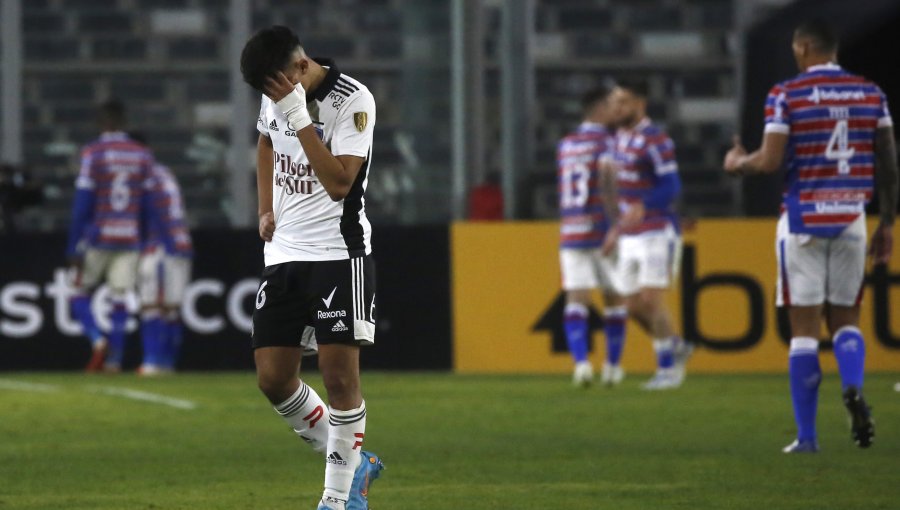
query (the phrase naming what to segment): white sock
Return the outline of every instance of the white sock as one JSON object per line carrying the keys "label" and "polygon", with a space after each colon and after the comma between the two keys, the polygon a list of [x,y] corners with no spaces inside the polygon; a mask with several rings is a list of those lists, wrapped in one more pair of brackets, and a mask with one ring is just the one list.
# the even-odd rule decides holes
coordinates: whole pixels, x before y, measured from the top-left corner
{"label": "white sock", "polygon": [[275,410],[279,413],[292,428],[299,437],[312,446],[315,451],[324,453],[328,442],[329,424],[329,409],[315,391],[307,385],[301,381],[300,386],[294,394],[282,403],[275,406]]}
{"label": "white sock", "polygon": [[328,443],[326,459],[325,484],[323,498],[331,498],[344,501],[348,500],[355,471],[361,461],[360,453],[364,437],[366,421],[366,409],[364,401],[359,408],[345,411],[330,408]]}

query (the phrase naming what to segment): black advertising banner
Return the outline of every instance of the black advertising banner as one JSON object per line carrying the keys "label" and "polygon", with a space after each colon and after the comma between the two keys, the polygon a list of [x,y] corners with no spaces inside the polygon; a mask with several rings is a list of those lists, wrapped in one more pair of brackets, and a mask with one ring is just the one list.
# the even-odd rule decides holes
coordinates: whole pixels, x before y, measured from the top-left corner
{"label": "black advertising banner", "polygon": [[[363,350],[363,367],[385,369],[451,369],[448,227],[376,228],[373,240],[377,272],[376,346]],[[0,347],[0,370],[76,370],[82,368],[90,356],[90,346],[68,308],[71,290],[66,281],[63,234],[32,234],[0,237]],[[180,308],[185,331],[178,369],[185,370],[249,369],[253,367],[249,335],[253,307],[263,262],[262,243],[254,230],[202,230],[193,232],[196,253],[192,278]],[[137,297],[130,296],[128,305],[131,315],[125,369],[137,367],[141,356]],[[108,309],[105,286],[95,292],[91,303],[102,329],[109,326],[104,319]]]}

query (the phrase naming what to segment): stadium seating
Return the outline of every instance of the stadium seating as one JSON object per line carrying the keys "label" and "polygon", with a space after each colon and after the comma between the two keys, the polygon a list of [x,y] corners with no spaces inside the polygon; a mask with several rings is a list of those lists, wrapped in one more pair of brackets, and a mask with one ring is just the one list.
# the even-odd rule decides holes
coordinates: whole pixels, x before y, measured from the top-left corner
{"label": "stadium seating", "polygon": [[[161,161],[173,167],[183,181],[192,225],[226,225],[227,181],[223,155],[196,141],[199,134],[228,145],[228,127],[216,113],[229,100],[227,14],[221,2],[209,0],[148,0],[137,5],[123,0],[29,1],[24,3],[26,153],[30,167],[51,186],[59,186],[45,211],[29,213],[29,223],[49,230],[66,225],[70,182],[77,164],[77,147],[94,136],[92,106],[111,95],[129,102],[133,127],[146,133]],[[536,159],[529,172],[526,217],[553,218],[553,145],[577,120],[577,95],[598,75],[647,77],[651,86],[651,113],[668,128],[676,142],[685,186],[683,209],[689,214],[720,215],[736,213],[731,186],[717,169],[737,121],[734,44],[728,37],[733,25],[732,2],[713,1],[539,0],[536,15]],[[450,218],[450,114],[449,65],[445,57],[449,52],[449,18],[445,2],[412,2],[404,0],[346,0],[339,2],[264,0],[253,2],[253,27],[276,23],[287,24],[298,30],[311,53],[334,56],[380,99],[375,159],[379,172],[371,177],[370,202],[373,220],[384,222],[440,222]],[[488,104],[496,104],[498,92],[497,54],[500,14],[496,3],[486,2],[486,91]],[[499,116],[488,113],[485,118],[489,149],[500,136]],[[397,142],[409,139],[419,163],[412,169]],[[499,157],[488,154],[489,165],[496,166]],[[247,136],[254,136],[249,119]]]}

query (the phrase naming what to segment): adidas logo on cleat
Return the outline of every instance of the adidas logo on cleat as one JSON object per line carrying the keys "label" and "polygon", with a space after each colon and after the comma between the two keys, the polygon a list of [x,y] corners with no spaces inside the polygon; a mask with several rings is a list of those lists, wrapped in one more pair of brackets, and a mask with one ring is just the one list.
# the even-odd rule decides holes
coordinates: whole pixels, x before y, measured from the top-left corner
{"label": "adidas logo on cleat", "polygon": [[331,330],[333,332],[340,332],[347,331],[348,327],[344,324],[342,320],[340,320],[336,323],[335,323]]}
{"label": "adidas logo on cleat", "polygon": [[344,460],[337,452],[332,452],[327,456],[326,461],[328,463],[346,466],[348,462]]}

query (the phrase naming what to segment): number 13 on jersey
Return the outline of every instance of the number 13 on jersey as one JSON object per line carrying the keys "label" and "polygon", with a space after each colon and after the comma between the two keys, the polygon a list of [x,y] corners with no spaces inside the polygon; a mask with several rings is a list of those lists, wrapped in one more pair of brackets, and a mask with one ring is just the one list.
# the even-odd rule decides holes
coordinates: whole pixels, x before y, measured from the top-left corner
{"label": "number 13 on jersey", "polygon": [[566,165],[563,169],[563,179],[561,193],[561,207],[565,209],[579,207],[584,207],[588,200],[589,192],[590,170],[586,164],[582,163],[573,163]]}

